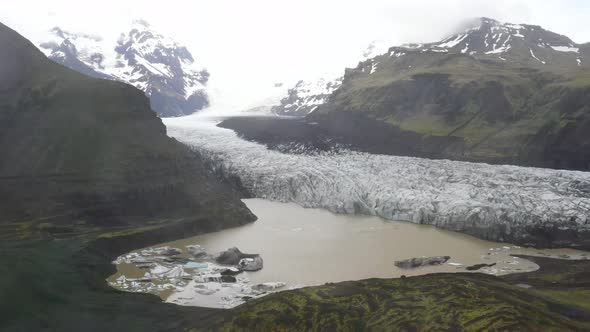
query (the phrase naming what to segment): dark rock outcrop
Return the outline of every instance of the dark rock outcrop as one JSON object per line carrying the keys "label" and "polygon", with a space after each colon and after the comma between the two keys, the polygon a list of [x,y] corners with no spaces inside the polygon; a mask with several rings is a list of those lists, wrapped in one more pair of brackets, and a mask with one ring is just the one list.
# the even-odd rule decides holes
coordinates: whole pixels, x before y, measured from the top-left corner
{"label": "dark rock outcrop", "polygon": [[262,269],[263,267],[263,259],[258,255],[255,256],[251,258],[243,258],[239,261],[238,265],[238,269],[242,270],[243,271],[257,271]]}
{"label": "dark rock outcrop", "polygon": [[427,266],[441,265],[447,262],[451,257],[449,256],[436,256],[432,257],[425,257],[413,258],[394,262],[394,266],[404,269],[409,269]]}
{"label": "dark rock outcrop", "polygon": [[490,264],[477,264],[467,267],[466,266],[466,270],[471,271],[476,271],[486,267],[492,267],[496,265],[496,263],[492,263]]}
{"label": "dark rock outcrop", "polygon": [[242,259],[247,258],[254,258],[260,256],[257,254],[247,254],[243,253],[236,247],[232,247],[218,254],[215,260],[217,263],[227,265],[237,265]]}

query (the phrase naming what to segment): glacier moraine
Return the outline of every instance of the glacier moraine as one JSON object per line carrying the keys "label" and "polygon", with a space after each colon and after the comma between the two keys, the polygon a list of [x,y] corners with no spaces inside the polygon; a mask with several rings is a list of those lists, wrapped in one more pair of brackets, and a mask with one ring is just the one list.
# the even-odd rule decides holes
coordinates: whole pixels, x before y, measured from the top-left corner
{"label": "glacier moraine", "polygon": [[254,197],[284,202],[293,202],[305,207],[324,208],[337,213],[377,215],[387,219],[434,225],[441,228],[465,233],[489,240],[511,242],[530,246],[590,248],[590,173],[499,165],[379,155],[356,152],[289,154],[267,149],[264,145],[240,139],[233,131],[217,127],[215,119],[196,116],[187,118],[165,119],[169,135],[190,146],[210,162],[215,171],[227,178],[239,179],[242,187]]}

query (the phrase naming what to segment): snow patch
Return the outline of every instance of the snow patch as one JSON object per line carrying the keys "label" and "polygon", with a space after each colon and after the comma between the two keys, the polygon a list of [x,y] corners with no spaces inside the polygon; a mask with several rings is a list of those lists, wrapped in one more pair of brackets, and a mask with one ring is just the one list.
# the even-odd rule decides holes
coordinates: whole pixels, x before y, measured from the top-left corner
{"label": "snow patch", "polygon": [[438,47],[443,48],[452,48],[460,43],[466,38],[470,35],[468,34],[461,34],[463,35],[458,35],[453,39],[438,45]]}
{"label": "snow patch", "polygon": [[546,62],[541,60],[535,56],[535,55],[532,49],[530,49],[530,53],[532,57],[543,64],[546,64]]}
{"label": "snow patch", "polygon": [[571,46],[550,46],[553,50],[561,52],[572,53],[579,53],[579,48],[578,48]]}
{"label": "snow patch", "polygon": [[376,62],[374,62],[371,67],[371,69],[370,74],[376,73],[375,72],[377,69],[378,63]]}

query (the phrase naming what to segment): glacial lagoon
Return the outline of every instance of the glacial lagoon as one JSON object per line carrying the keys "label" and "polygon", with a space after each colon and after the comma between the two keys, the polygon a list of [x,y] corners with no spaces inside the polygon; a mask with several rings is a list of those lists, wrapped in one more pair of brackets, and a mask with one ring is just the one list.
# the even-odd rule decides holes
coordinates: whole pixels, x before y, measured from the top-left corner
{"label": "glacial lagoon", "polygon": [[[478,264],[496,264],[476,271],[494,275],[532,271],[539,268],[534,262],[510,256],[516,254],[539,255],[571,259],[590,259],[590,254],[570,249],[542,250],[486,241],[462,234],[438,229],[432,226],[387,220],[379,217],[337,214],[321,209],[307,209],[292,203],[282,203],[259,199],[245,199],[245,203],[259,218],[257,222],[240,227],[179,240],[141,249],[120,257],[115,262],[118,272],[107,280],[113,287],[127,291],[153,293],[168,302],[184,305],[230,308],[246,301],[272,292],[333,282],[371,278],[392,278],[442,272],[467,272],[466,267]],[[212,255],[235,246],[243,252],[260,254],[264,261],[264,269],[254,272],[245,272],[235,275],[235,281],[222,280],[220,272],[229,268],[215,263],[211,259],[199,260],[189,253],[186,246],[197,246]],[[411,269],[402,269],[395,267],[393,261],[422,256],[451,256],[445,264]],[[171,248],[179,249],[178,255],[161,255]]]}

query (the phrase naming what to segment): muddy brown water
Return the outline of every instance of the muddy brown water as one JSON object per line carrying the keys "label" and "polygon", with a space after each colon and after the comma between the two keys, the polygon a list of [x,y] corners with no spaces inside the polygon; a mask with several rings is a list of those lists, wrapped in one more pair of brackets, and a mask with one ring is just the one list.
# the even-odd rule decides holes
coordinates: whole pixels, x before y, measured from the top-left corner
{"label": "muddy brown water", "polygon": [[[320,209],[305,209],[295,204],[273,202],[261,199],[246,199],[245,203],[259,218],[257,222],[240,227],[160,244],[154,247],[169,246],[184,250],[187,245],[201,244],[209,253],[216,253],[234,246],[246,253],[259,253],[264,260],[264,267],[261,271],[244,273],[251,284],[280,281],[292,286],[307,286],[333,282],[371,278],[390,278],[440,272],[465,272],[465,266],[483,263],[497,263],[494,267],[481,270],[495,275],[536,270],[539,266],[529,261],[512,257],[511,254],[539,255],[572,258],[590,258],[587,253],[570,249],[542,250],[531,248],[520,248],[510,244],[491,242],[429,226],[385,220],[379,217],[348,215],[339,215]],[[393,261],[421,256],[452,256],[447,264],[408,270],[395,267]],[[140,277],[145,272],[130,264],[117,264],[118,272],[108,279],[113,280],[122,275],[129,277]],[[164,299],[175,292],[167,290],[159,294]]]}

